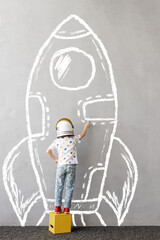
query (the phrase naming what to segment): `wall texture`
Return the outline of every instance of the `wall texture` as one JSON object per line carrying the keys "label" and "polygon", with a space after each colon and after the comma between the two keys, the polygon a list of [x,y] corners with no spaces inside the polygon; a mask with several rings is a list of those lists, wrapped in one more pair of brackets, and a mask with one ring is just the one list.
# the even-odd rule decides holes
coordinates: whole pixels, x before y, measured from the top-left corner
{"label": "wall texture", "polygon": [[76,135],[80,133],[86,121],[91,120],[91,125],[86,136],[78,147],[78,161],[76,183],[72,204],[72,222],[74,226],[159,225],[159,181],[159,136],[160,130],[159,123],[160,117],[158,106],[160,85],[158,81],[160,56],[159,1],[108,0],[104,1],[47,0],[21,1],[16,0],[10,1],[0,0],[0,47],[1,105],[0,109],[1,127],[1,157],[0,188],[1,192],[0,205],[0,225],[48,225],[49,212],[54,210],[54,192],[56,165],[44,152],[56,137],[55,125],[59,118],[68,117],[73,121]]}

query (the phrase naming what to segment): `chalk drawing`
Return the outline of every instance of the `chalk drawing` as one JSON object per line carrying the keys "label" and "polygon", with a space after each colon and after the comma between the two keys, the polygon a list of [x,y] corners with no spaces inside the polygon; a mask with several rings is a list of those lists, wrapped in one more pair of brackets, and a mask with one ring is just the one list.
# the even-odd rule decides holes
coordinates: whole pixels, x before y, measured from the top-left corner
{"label": "chalk drawing", "polygon": [[[78,48],[73,47],[71,48],[62,49],[56,52],[53,56],[50,63],[50,72],[51,78],[53,82],[58,88],[68,90],[73,90],[71,91],[77,90],[75,91],[88,87],[94,78],[95,74],[95,65],[93,57],[89,54],[83,51]],[[67,54],[64,58],[62,54],[69,53],[71,52],[75,52],[79,54],[83,54],[86,58],[88,58],[91,64],[92,68],[91,75],[89,79],[88,79],[86,84],[81,86],[75,87],[70,87],[62,86],[55,81],[53,74],[53,69],[52,69],[54,65],[55,65],[55,69],[59,68],[58,69],[58,81],[61,77],[61,81],[67,73],[69,69],[69,64],[71,61],[70,57]],[[55,59],[60,56],[56,64],[54,64]],[[73,83],[72,84],[73,86]]]}
{"label": "chalk drawing", "polygon": [[[54,199],[47,196],[47,183],[42,161],[39,151],[43,147],[36,147],[41,143],[47,141],[50,131],[51,122],[53,122],[52,110],[50,106],[49,97],[43,93],[43,87],[45,84],[39,84],[40,72],[44,69],[49,72],[50,78],[48,85],[52,82],[55,89],[73,94],[76,91],[77,121],[85,122],[89,120],[93,126],[99,126],[103,135],[101,142],[102,146],[98,151],[98,161],[93,163],[85,169],[87,170],[82,177],[82,185],[80,194],[78,199],[73,199],[72,204],[72,221],[74,226],[76,226],[76,216],[79,216],[81,225],[87,226],[85,219],[90,216],[95,217],[98,221],[98,225],[107,226],[107,222],[104,220],[104,216],[99,210],[103,200],[103,208],[105,203],[111,208],[116,216],[118,226],[122,224],[128,212],[135,193],[138,177],[138,172],[136,163],[132,155],[127,146],[123,143],[121,139],[115,136],[118,119],[118,110],[117,91],[114,79],[112,65],[107,53],[106,49],[101,41],[85,21],[76,15],[71,15],[62,21],[51,34],[39,50],[30,73],[27,89],[25,105],[26,105],[26,115],[28,136],[24,138],[15,146],[9,152],[4,161],[3,168],[3,181],[7,194],[21,226],[25,226],[27,222],[27,216],[32,211],[32,207],[41,199],[43,203],[44,211],[40,218],[37,221],[37,226],[41,224],[48,213],[53,210]],[[25,199],[22,189],[20,189],[14,177],[14,166],[22,151],[25,143],[28,149],[29,159],[35,176],[37,187],[37,191],[33,192],[29,197]],[[119,155],[126,167],[126,172],[127,178],[124,182],[121,199],[116,195],[115,191],[112,192],[106,189],[108,179],[109,161],[112,155],[112,151],[115,144],[118,144],[122,150]],[[84,60],[88,70],[87,74],[81,79],[71,83],[68,77],[72,64],[76,62],[72,59],[76,54],[76,59]],[[31,125],[30,108],[34,100],[39,100],[42,114],[42,129],[39,133],[34,133]],[[78,46],[79,41],[85,39],[90,41],[95,50],[94,54],[88,49],[82,49],[82,46]],[[54,49],[54,42],[59,40],[62,42],[72,40],[73,46],[71,44],[67,47],[62,46],[60,49]],[[102,73],[98,86],[102,85],[100,90],[96,86],[90,93],[88,90],[92,88],[93,84],[96,80],[101,69]],[[92,183],[94,178],[99,181],[100,186],[94,194],[92,191]],[[65,29],[66,25],[71,27],[73,21],[78,26],[77,30]],[[89,92],[84,98],[80,91],[85,91],[85,88]],[[97,113],[101,108],[105,110],[101,112],[102,116]],[[95,112],[88,110],[94,106]],[[49,55],[52,49],[53,54]],[[104,208],[103,213],[106,214]],[[47,166],[47,159],[45,163]],[[106,115],[105,111],[108,111]]]}

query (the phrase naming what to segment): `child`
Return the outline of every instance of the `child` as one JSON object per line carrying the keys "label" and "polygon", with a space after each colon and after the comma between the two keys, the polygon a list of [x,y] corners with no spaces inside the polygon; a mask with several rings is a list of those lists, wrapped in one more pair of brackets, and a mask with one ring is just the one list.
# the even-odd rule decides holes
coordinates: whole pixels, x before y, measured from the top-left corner
{"label": "child", "polygon": [[[54,141],[49,147],[46,152],[56,163],[58,163],[56,175],[55,197],[55,214],[57,214],[61,213],[62,197],[65,180],[66,180],[66,189],[64,207],[64,213],[68,214],[70,210],[72,197],[73,192],[74,188],[76,173],[76,165],[78,164],[77,157],[77,144],[81,142],[81,138],[82,138],[86,135],[87,129],[90,125],[90,123],[86,123],[81,134],[76,136],[74,136],[74,127],[72,123],[69,119],[65,118],[63,118],[58,121],[56,125],[57,135],[57,139],[54,140]],[[53,155],[52,151],[54,151],[57,150],[58,154],[58,159]]]}

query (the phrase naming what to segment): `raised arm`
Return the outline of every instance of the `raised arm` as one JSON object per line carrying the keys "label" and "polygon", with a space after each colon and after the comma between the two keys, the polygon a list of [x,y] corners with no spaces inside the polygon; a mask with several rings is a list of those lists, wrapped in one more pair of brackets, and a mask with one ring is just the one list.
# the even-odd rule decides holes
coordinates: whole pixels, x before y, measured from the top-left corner
{"label": "raised arm", "polygon": [[90,124],[91,123],[87,122],[84,127],[80,135],[82,139],[86,134],[87,130],[90,126]]}

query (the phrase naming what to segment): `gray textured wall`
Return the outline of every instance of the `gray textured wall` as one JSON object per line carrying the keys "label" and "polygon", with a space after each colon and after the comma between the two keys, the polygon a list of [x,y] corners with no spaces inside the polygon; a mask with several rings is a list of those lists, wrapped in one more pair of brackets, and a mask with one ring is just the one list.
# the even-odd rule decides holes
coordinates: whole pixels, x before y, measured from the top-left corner
{"label": "gray textured wall", "polygon": [[[73,119],[76,135],[82,130],[84,117],[82,113],[82,105],[90,101],[94,102],[99,99],[100,101],[86,107],[87,116],[91,119],[93,124],[87,133],[86,137],[78,147],[79,163],[77,170],[76,188],[74,193],[72,209],[73,217],[73,225],[159,225],[159,196],[159,169],[159,122],[160,118],[158,106],[160,85],[158,81],[160,56],[159,51],[160,34],[159,21],[160,2],[155,0],[135,1],[131,0],[67,1],[62,0],[56,1],[45,0],[23,1],[4,1],[0,0],[0,63],[1,89],[0,99],[1,136],[0,140],[1,150],[1,157],[0,188],[1,192],[0,205],[0,225],[48,225],[48,212],[53,210],[54,196],[54,186],[56,166],[53,162],[45,153],[46,149],[56,136],[55,129],[55,123],[61,117],[65,116]],[[53,69],[59,58],[53,54],[62,49],[70,50],[62,54],[63,59],[72,61],[65,70],[63,63],[58,66],[63,68],[64,78],[58,79],[58,70]],[[56,87],[51,79],[50,72],[54,75],[54,79],[63,86],[71,88],[85,85],[92,74],[95,75],[87,88],[72,90],[67,90]],[[67,31],[58,38],[49,37],[59,24],[72,14],[77,15],[69,20],[60,30]],[[83,31],[85,35],[90,28],[92,33],[79,38],[73,31]],[[93,65],[84,52],[93,57]],[[51,70],[49,71],[50,62],[54,55]],[[79,108],[80,116],[76,113]],[[81,105],[77,103],[82,99]],[[70,40],[63,36],[69,36]]]}

